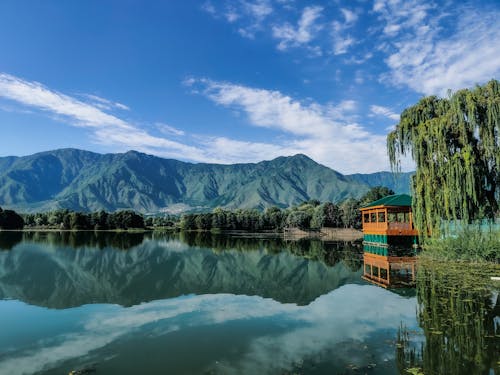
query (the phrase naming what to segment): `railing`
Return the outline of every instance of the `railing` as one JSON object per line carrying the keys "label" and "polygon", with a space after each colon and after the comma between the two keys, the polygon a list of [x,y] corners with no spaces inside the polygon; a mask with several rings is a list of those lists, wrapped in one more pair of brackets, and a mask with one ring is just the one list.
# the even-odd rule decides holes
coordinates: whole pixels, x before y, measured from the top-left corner
{"label": "railing", "polygon": [[411,224],[410,223],[400,222],[390,222],[388,226],[388,229],[391,230],[397,230],[406,231],[411,230],[413,229]]}
{"label": "railing", "polygon": [[365,222],[363,225],[363,229],[366,230],[383,230],[387,229],[387,223],[385,222]]}

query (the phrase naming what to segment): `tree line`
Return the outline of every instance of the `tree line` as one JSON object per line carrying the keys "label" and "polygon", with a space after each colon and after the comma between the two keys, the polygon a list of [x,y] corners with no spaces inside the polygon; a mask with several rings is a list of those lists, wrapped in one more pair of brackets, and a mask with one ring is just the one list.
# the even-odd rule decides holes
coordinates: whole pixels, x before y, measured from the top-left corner
{"label": "tree line", "polygon": [[268,208],[262,212],[254,209],[242,209],[230,210],[217,208],[210,213],[193,213],[183,215],[180,222],[180,228],[184,230],[233,230],[256,231],[270,230],[279,231],[285,228],[299,228],[303,230],[318,230],[323,227],[346,228],[361,229],[361,217],[359,209],[362,205],[395,193],[391,190],[381,186],[373,188],[360,199],[349,198],[339,204],[328,202],[322,203],[315,199],[306,201],[299,205],[285,209],[274,207]]}
{"label": "tree line", "polygon": [[144,217],[141,215],[131,210],[120,211],[113,213],[109,213],[105,211],[101,211],[90,213],[75,212],[65,209],[47,212],[28,214],[24,214],[24,222],[27,227],[46,227],[67,230],[92,230],[141,229],[146,228]]}
{"label": "tree line", "polygon": [[271,207],[261,211],[254,209],[240,209],[232,210],[217,208],[211,212],[186,214],[181,217],[173,215],[144,216],[131,210],[126,210],[110,213],[102,210],[90,213],[77,212],[64,209],[46,212],[23,214],[22,216],[11,210],[0,210],[0,229],[21,229],[25,226],[31,228],[49,228],[67,230],[116,230],[139,229],[163,227],[179,228],[183,230],[230,230],[261,231],[265,230],[280,231],[286,228],[299,228],[305,230],[318,230],[322,227],[347,228],[361,228],[360,206],[372,201],[394,193],[390,189],[383,187],[374,187],[360,199],[349,198],[339,204],[328,202],[321,203],[320,201],[313,199],[293,207],[285,209]]}

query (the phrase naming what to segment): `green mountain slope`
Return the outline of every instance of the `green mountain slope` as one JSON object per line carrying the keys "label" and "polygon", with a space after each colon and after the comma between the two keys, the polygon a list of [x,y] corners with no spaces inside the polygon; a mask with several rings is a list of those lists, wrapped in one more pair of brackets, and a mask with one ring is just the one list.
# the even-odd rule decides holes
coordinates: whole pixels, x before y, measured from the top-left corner
{"label": "green mountain slope", "polygon": [[411,177],[415,172],[395,173],[385,171],[368,174],[357,174],[347,175],[346,177],[360,183],[369,185],[370,186],[384,186],[389,188],[399,194],[410,194],[410,187]]}
{"label": "green mountain slope", "polygon": [[[370,179],[365,181],[363,175],[345,176],[312,160],[304,155],[277,158],[273,160],[256,163],[227,165],[209,164],[196,164],[161,158],[133,151],[121,154],[100,154],[74,149],[62,149],[21,157],[0,158],[0,206],[27,212],[63,208],[86,211],[104,209],[110,211],[129,208],[142,212],[155,212],[180,208],[202,210],[220,206],[230,208],[264,208],[270,206],[286,207],[310,199],[318,199],[322,201],[339,201],[349,197],[359,197],[371,187]],[[387,181],[391,178],[385,176],[374,181]]]}

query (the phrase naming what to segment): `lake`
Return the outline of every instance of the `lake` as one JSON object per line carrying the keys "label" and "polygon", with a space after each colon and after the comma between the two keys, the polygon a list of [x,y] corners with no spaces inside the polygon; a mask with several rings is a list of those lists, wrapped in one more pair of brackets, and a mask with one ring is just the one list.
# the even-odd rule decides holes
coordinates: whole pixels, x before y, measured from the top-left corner
{"label": "lake", "polygon": [[141,233],[43,232],[2,232],[0,236],[0,374],[67,374],[74,369],[101,374],[417,374],[500,374],[500,319],[499,286],[488,277],[500,271],[497,266],[481,267],[423,263],[417,266],[416,288],[383,288],[363,279],[363,247],[360,243],[323,242],[316,240],[286,241],[281,239],[187,233],[173,234]]}

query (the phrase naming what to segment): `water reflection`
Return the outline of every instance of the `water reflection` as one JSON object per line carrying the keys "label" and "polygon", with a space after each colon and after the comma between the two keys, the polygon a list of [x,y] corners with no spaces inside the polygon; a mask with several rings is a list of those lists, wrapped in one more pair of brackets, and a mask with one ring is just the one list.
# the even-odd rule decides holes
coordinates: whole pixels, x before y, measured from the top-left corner
{"label": "water reflection", "polygon": [[[488,276],[500,273],[499,267],[420,263],[415,275],[415,259],[405,259],[404,254],[379,254],[358,244],[301,240],[289,242],[274,238],[231,237],[204,233],[185,233],[177,235],[162,235],[155,233],[98,233],[88,232],[18,233],[0,233],[0,267],[0,357],[0,373],[33,373],[60,374],[96,362],[98,373],[113,374],[147,373],[204,374],[277,374],[292,373],[315,374],[395,374],[399,373],[450,374],[499,374],[500,330],[498,287],[492,284]],[[407,286],[416,280],[416,297],[406,288],[393,289],[393,285]],[[369,274],[370,285],[363,281]]]}
{"label": "water reflection", "polygon": [[[405,298],[370,285],[345,285],[317,299],[308,305],[283,304],[256,296],[214,295],[188,296],[146,303],[128,308],[110,305],[68,310],[65,318],[68,322],[66,327],[53,329],[51,338],[36,339],[30,332],[31,346],[11,347],[11,356],[0,360],[0,373],[30,373],[41,370],[48,374],[65,373],[72,369],[94,362],[99,373],[112,374],[163,373],[188,374],[260,374],[307,373],[356,373],[369,370],[372,374],[395,373],[394,346],[387,338],[395,334],[394,322],[402,322],[411,327],[414,323],[414,300]],[[54,310],[45,310],[35,307],[28,307],[41,319],[49,319]],[[19,324],[13,316],[4,335],[8,337],[19,330]]]}
{"label": "water reflection", "polygon": [[[65,308],[92,303],[113,303],[128,306],[159,299],[170,298],[188,294],[208,294],[225,293],[262,296],[272,298],[283,303],[288,302],[304,305],[309,303],[321,295],[348,283],[361,283],[361,260],[358,247],[339,243],[322,243],[318,241],[304,241],[289,243],[276,239],[234,238],[201,234],[184,234],[180,236],[169,236],[145,233],[46,232],[42,233],[24,233],[22,241],[10,251],[0,253],[0,298],[16,299],[32,304],[54,308]],[[325,262],[315,262],[318,258]]]}
{"label": "water reflection", "polygon": [[10,250],[15,246],[22,241],[23,237],[23,233],[22,232],[14,231],[2,231],[4,232],[0,232],[0,251]]}
{"label": "water reflection", "polygon": [[498,284],[494,286],[489,275],[500,274],[499,265],[465,265],[458,263],[441,263],[421,261],[417,275],[418,321],[424,333],[422,338],[403,328],[399,336],[398,362],[401,369],[410,367],[426,374],[500,374],[500,309]]}
{"label": "water reflection", "polygon": [[415,286],[415,279],[416,257],[396,257],[384,256],[368,253],[363,254],[363,279],[385,288],[406,288]]}

